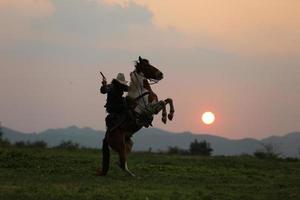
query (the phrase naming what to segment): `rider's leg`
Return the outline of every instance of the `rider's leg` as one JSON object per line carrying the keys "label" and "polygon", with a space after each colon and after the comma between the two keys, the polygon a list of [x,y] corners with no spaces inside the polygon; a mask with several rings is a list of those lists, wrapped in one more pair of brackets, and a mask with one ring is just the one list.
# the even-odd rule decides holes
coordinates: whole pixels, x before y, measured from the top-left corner
{"label": "rider's leg", "polygon": [[103,176],[106,175],[109,169],[110,155],[109,145],[107,140],[106,137],[103,139],[102,150],[102,169],[99,175]]}

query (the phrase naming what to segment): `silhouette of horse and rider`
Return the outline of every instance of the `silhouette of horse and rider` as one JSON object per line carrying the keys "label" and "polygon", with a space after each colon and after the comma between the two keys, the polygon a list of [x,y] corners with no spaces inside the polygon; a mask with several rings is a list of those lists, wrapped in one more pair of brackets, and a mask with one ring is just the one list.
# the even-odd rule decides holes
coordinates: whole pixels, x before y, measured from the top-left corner
{"label": "silhouette of horse and rider", "polygon": [[[106,79],[102,73],[101,74],[103,77],[102,86],[100,90],[101,94],[107,94],[107,101],[105,107],[108,114],[105,120],[106,122],[107,130],[103,140],[102,151],[102,168],[98,173],[98,175],[102,176],[106,175],[109,169],[110,157],[110,147],[119,154],[119,166],[130,175],[135,176],[128,168],[127,163],[127,156],[131,151],[133,144],[131,138],[133,134],[142,128],[152,126],[153,116],[162,111],[162,122],[166,123],[167,119],[172,120],[175,112],[172,99],[168,98],[164,100],[159,100],[158,97],[151,88],[151,82],[157,83],[163,79],[163,73],[158,69],[151,65],[147,59],[139,57],[135,63],[135,67],[134,71],[130,73],[130,83],[128,87],[124,74],[119,73],[116,78],[112,80],[110,84],[108,84]],[[167,114],[166,105],[170,106],[169,114]],[[123,98],[124,92],[128,92],[127,96]]]}

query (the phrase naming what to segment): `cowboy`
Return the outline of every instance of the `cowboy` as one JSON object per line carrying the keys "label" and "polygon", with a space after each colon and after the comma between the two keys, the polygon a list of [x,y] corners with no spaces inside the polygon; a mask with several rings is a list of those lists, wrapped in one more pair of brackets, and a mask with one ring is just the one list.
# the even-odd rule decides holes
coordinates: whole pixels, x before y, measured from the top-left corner
{"label": "cowboy", "polygon": [[125,77],[123,73],[119,73],[116,78],[112,80],[111,84],[107,84],[107,82],[105,78],[103,78],[102,85],[100,92],[103,94],[107,94],[107,101],[105,107],[108,114],[106,118],[106,125],[108,129],[108,130],[114,127],[125,120],[126,118],[126,114],[128,109],[126,105],[125,99],[123,96],[124,92],[128,92],[128,84],[127,86],[128,81],[125,80]]}

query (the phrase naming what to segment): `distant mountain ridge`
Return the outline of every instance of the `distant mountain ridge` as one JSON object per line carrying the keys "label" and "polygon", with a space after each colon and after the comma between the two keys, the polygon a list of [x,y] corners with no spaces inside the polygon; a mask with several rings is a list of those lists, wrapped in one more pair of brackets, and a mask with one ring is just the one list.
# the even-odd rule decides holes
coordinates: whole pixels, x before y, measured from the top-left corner
{"label": "distant mountain ridge", "polygon": [[[260,140],[249,138],[241,139],[237,140],[229,139],[223,137],[205,134],[195,134],[188,132],[178,133],[174,133],[154,128],[147,129],[143,129],[133,136],[134,146],[134,151],[146,151],[151,148],[154,151],[166,151],[169,146],[176,146],[183,149],[188,149],[191,142],[197,139],[198,141],[205,140],[209,142],[214,150],[214,155],[239,155],[244,153],[249,154],[253,154],[258,149],[262,149],[262,143],[271,144],[275,146],[277,152],[279,152],[284,156],[295,157],[299,157],[300,151],[300,132],[296,132],[290,133],[284,136],[273,136]],[[49,129],[40,133],[24,133],[3,127],[3,137],[14,143],[18,141],[31,141],[43,140],[51,147],[60,144],[63,140],[65,141],[70,140],[78,143],[82,146],[96,148],[101,148],[104,135],[104,131],[95,130],[90,128],[80,128],[76,126],[70,126],[70,127],[58,129]]]}

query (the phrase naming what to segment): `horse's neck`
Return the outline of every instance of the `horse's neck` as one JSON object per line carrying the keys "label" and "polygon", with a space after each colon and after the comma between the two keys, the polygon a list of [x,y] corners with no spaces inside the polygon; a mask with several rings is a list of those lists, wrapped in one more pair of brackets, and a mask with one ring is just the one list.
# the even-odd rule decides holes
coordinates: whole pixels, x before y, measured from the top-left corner
{"label": "horse's neck", "polygon": [[[128,95],[130,98],[135,99],[140,96],[142,95],[144,96],[137,100],[137,104],[143,107],[144,107],[150,103],[149,100],[149,94],[144,95],[144,94],[148,92],[152,92],[150,85],[147,80],[143,75],[140,75],[134,71],[130,75],[131,79],[129,88]],[[148,88],[147,86],[148,84]]]}
{"label": "horse's neck", "polygon": [[145,78],[134,71],[135,72],[131,72],[130,77],[131,81],[130,82],[128,94],[128,96],[132,98],[136,98],[143,94],[144,93],[148,91],[145,87],[144,89],[144,82]]}
{"label": "horse's neck", "polygon": [[153,93],[152,89],[148,80],[146,79],[144,79],[143,84],[144,88],[148,91],[152,93]]}

